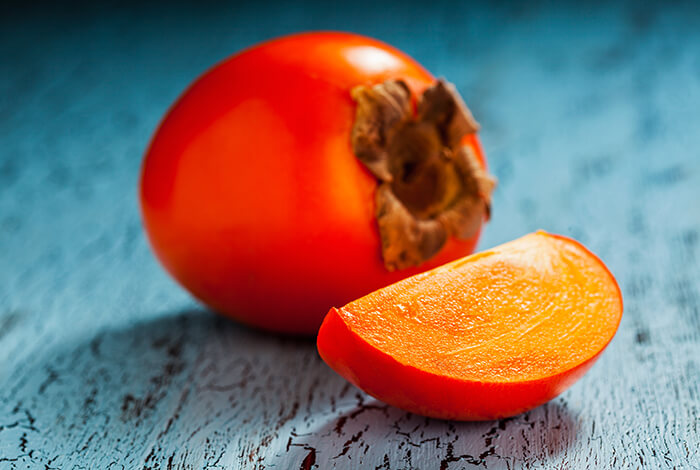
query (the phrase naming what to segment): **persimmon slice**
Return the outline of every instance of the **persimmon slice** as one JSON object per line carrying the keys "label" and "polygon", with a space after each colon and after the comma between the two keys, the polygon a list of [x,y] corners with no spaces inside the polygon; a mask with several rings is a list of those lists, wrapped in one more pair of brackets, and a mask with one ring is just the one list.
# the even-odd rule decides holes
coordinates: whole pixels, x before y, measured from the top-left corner
{"label": "persimmon slice", "polygon": [[589,369],[616,333],[622,314],[622,297],[616,281],[604,264],[581,244],[568,238],[539,231],[481,253],[475,254],[403,280],[365,296],[327,314],[318,335],[318,350],[324,361],[337,372],[365,392],[389,404],[421,415],[456,420],[489,420],[515,415],[545,403],[567,389]]}

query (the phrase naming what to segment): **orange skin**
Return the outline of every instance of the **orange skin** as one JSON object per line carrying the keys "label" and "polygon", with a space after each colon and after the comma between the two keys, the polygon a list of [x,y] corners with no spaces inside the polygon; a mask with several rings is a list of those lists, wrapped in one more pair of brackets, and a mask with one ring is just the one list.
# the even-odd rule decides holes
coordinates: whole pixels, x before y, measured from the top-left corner
{"label": "orange skin", "polygon": [[[146,154],[141,177],[141,204],[145,227],[155,253],[173,277],[206,305],[249,325],[286,333],[315,334],[329,306],[344,304],[378,288],[472,252],[479,235],[465,241],[451,240],[435,258],[415,269],[389,273],[383,265],[378,230],[374,215],[374,194],[377,182],[352,153],[350,135],[356,106],[349,93],[354,86],[379,83],[392,78],[403,78],[417,94],[434,82],[434,78],[410,57],[376,40],[344,33],[310,33],[285,37],[262,44],[223,61],[197,80],[176,102],[162,122]],[[476,137],[469,135],[464,144],[471,145],[483,161],[482,150]]]}
{"label": "orange skin", "polygon": [[453,420],[490,420],[516,415],[547,402],[568,388],[591,367],[615,334],[622,315],[622,296],[615,279],[600,260],[579,243],[564,237],[537,232],[482,253],[476,254],[394,284],[328,313],[318,334],[318,349],[321,356],[334,370],[358,387],[384,402],[421,415]]}

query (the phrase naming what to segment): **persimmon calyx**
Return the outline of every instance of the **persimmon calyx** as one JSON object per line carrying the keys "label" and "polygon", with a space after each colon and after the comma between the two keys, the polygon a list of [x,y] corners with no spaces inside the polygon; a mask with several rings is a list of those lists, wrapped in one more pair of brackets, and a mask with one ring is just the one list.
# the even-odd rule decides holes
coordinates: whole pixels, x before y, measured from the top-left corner
{"label": "persimmon calyx", "polygon": [[355,155],[378,180],[378,188],[375,195],[376,208],[375,215],[379,227],[384,265],[391,271],[419,265],[439,252],[450,236],[465,240],[475,235],[483,221],[490,217],[491,194],[496,183],[495,179],[485,171],[471,146],[463,145],[463,137],[476,132],[479,126],[453,85],[441,79],[415,99],[403,80],[389,80],[373,86],[357,86],[351,92],[357,106],[351,141]]}

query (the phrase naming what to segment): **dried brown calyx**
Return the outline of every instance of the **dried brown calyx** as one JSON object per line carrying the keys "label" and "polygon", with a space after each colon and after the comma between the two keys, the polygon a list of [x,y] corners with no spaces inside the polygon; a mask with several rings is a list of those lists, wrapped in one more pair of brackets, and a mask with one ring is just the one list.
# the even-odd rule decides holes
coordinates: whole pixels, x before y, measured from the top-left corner
{"label": "dried brown calyx", "polygon": [[406,83],[400,80],[390,80],[372,87],[358,86],[352,90],[352,97],[357,103],[356,116],[351,136],[354,153],[378,180],[379,184],[376,194],[376,217],[379,228],[385,266],[391,271],[419,265],[438,253],[451,235],[459,239],[468,239],[476,234],[483,220],[489,219],[491,194],[496,180],[485,171],[471,147],[462,144],[464,135],[475,133],[479,127],[454,87],[440,79],[416,99],[417,105],[414,111],[411,93]]}

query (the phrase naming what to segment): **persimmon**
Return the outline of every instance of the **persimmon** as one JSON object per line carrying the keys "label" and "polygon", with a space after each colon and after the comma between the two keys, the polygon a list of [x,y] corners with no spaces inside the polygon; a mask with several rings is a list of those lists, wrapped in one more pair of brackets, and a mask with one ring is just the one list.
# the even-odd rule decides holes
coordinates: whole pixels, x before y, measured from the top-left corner
{"label": "persimmon", "polygon": [[576,241],[560,236],[537,232],[481,253],[472,255],[388,286],[339,308],[332,308],[321,326],[318,337],[318,350],[324,361],[353,384],[384,402],[421,415],[458,420],[488,420],[515,415],[542,404],[564,391],[588,370],[611,340],[618,327],[623,310],[621,293],[614,277],[598,258]]}
{"label": "persimmon", "polygon": [[155,134],[145,156],[140,183],[142,213],[149,240],[160,261],[178,282],[211,308],[253,326],[289,333],[315,334],[329,306],[343,304],[383,286],[473,252],[482,223],[488,218],[493,180],[486,172],[484,156],[475,131],[479,128],[453,86],[434,77],[409,56],[381,42],[351,33],[303,33],[265,42],[221,62],[195,81],[170,109]]}

